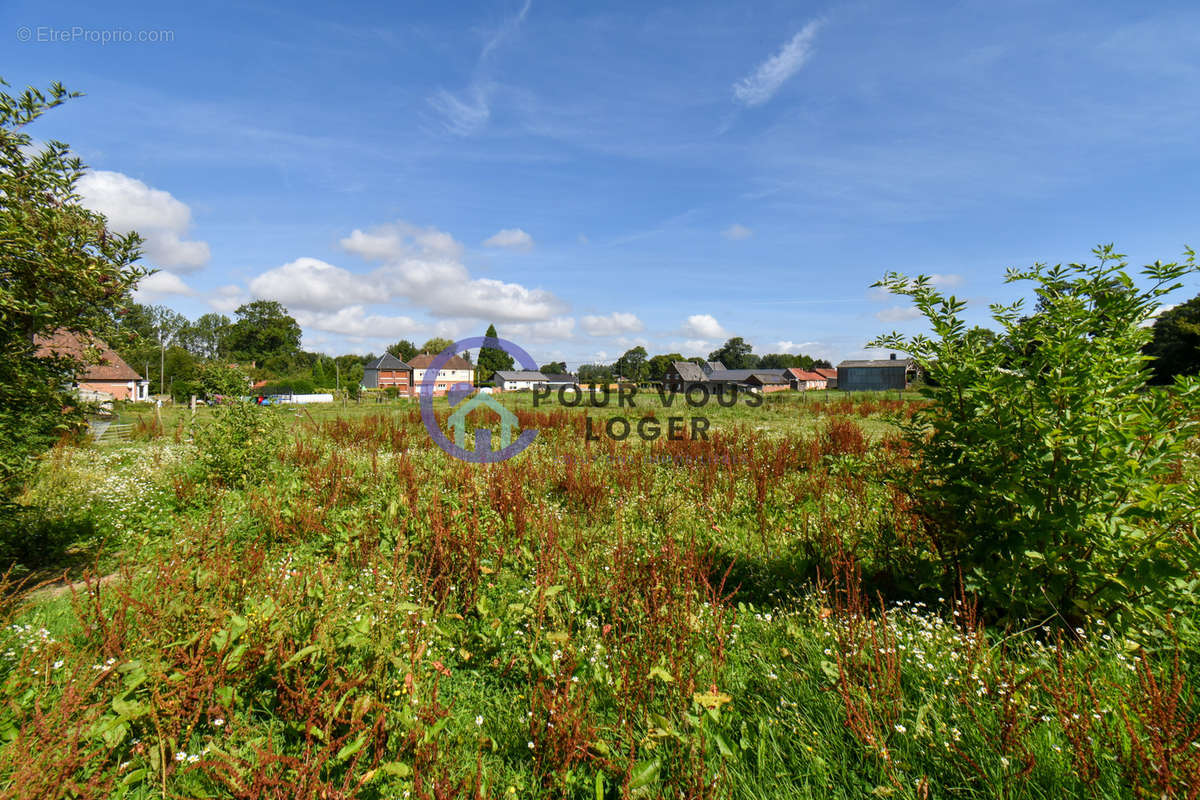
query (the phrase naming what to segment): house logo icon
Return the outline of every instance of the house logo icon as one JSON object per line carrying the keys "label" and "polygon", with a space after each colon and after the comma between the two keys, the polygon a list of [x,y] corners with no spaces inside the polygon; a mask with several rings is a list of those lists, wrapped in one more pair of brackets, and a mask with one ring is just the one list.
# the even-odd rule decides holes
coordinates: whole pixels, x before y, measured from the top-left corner
{"label": "house logo icon", "polygon": [[[445,395],[454,409],[446,422],[453,433],[453,442],[442,429],[434,412],[434,390],[437,375],[457,353],[474,348],[485,347],[500,349],[509,354],[526,369],[536,371],[537,365],[529,354],[516,344],[500,338],[472,337],[454,343],[436,356],[430,365],[422,384],[420,395],[420,408],[422,419],[431,438],[444,451],[453,457],[471,463],[497,463],[513,457],[529,446],[537,436],[537,429],[520,430],[518,417],[489,393],[475,391],[475,387],[467,383],[455,384]],[[467,416],[474,410],[494,412],[500,423],[499,449],[492,450],[492,431],[487,429],[474,430],[473,450],[467,448]]]}
{"label": "house logo icon", "polygon": [[[449,426],[454,432],[454,442],[458,447],[466,449],[466,416],[471,410],[481,406],[489,408],[499,414],[501,427],[500,442],[501,449],[510,446],[513,428],[518,424],[517,416],[489,394],[477,393],[469,400],[460,403],[449,419]],[[475,432],[475,451],[490,450],[491,430],[478,428]]]}

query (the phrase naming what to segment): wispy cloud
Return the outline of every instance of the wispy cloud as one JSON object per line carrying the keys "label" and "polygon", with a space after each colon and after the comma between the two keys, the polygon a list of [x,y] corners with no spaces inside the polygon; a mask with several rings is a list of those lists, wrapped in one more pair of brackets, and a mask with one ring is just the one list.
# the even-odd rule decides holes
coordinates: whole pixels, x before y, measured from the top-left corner
{"label": "wispy cloud", "polygon": [[733,90],[735,99],[750,108],[768,102],[786,81],[799,71],[811,55],[814,40],[822,24],[822,20],[814,20],[806,25],[787,42],[780,51],[760,64],[756,70],[734,85]]}
{"label": "wispy cloud", "polygon": [[722,231],[722,236],[731,240],[740,240],[748,238],[753,235],[753,231],[749,228],[743,225],[735,223]]}
{"label": "wispy cloud", "polygon": [[461,92],[453,93],[445,89],[440,89],[427,101],[441,117],[447,131],[458,136],[468,136],[482,129],[491,117],[491,97],[496,85],[488,77],[488,62],[493,52],[517,32],[531,9],[532,0],[526,0],[517,15],[506,20],[488,36],[477,60],[470,86]]}

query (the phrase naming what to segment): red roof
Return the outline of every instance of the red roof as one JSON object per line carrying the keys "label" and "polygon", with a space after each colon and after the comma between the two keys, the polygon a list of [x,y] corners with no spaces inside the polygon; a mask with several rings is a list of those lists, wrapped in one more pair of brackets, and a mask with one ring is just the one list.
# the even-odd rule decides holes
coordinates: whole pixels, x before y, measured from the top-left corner
{"label": "red roof", "polygon": [[788,372],[797,379],[805,381],[824,381],[828,378],[815,371],[810,371],[799,368],[789,368]]}
{"label": "red roof", "polygon": [[94,337],[89,341],[83,341],[76,334],[61,329],[49,337],[36,337],[35,342],[38,348],[36,356],[44,358],[56,356],[69,358],[85,366],[76,377],[77,382],[117,381],[139,381],[144,379],[101,339]]}
{"label": "red roof", "polygon": [[[442,367],[442,369],[449,370],[470,370],[474,367],[463,358],[457,355],[452,355]],[[426,353],[422,353],[409,360],[408,365],[415,369],[425,369],[429,368],[433,361],[435,356]]]}
{"label": "red roof", "polygon": [[837,378],[838,374],[836,369],[828,368],[815,368],[814,371],[826,379],[830,379]]}

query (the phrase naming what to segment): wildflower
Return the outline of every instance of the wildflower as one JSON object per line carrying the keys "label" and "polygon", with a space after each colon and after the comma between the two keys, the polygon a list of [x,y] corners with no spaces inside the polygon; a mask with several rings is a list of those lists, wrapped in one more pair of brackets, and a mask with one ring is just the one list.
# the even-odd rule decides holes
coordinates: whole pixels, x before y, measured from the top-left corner
{"label": "wildflower", "polygon": [[184,761],[187,757],[187,753],[183,751],[175,752],[174,759],[179,762]]}
{"label": "wildflower", "polygon": [[527,742],[527,747],[532,750],[535,746],[533,740],[532,742],[531,740]]}
{"label": "wildflower", "polygon": [[484,721],[482,715],[478,715],[475,719],[475,723],[476,725],[481,727]]}
{"label": "wildflower", "polygon": [[213,720],[212,723],[215,727],[222,727],[225,723],[225,719],[218,717]]}
{"label": "wildflower", "polygon": [[902,734],[906,733],[907,729],[904,725],[898,723],[894,725],[894,729],[899,733]]}

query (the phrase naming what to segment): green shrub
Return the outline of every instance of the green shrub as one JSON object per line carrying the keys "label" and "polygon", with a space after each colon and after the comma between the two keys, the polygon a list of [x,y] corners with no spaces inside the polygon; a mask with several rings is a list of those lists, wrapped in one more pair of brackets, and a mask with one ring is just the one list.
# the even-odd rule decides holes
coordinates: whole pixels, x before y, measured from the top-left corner
{"label": "green shrub", "polygon": [[285,436],[285,430],[281,419],[274,410],[249,403],[238,402],[216,408],[212,420],[195,432],[195,442],[199,453],[198,461],[208,478],[229,486],[241,486],[261,481],[277,462],[277,451]]}
{"label": "green shrub", "polygon": [[1010,270],[1006,280],[1034,282],[1039,304],[1032,314],[1024,314],[1022,303],[991,306],[1000,334],[968,328],[960,315],[966,303],[938,292],[925,275],[914,279],[892,273],[877,285],[911,298],[928,321],[934,336],[882,336],[870,346],[908,351],[932,379],[922,393],[935,401],[903,424],[905,436],[919,460],[919,470],[897,479],[928,523],[948,582],[959,579],[996,618],[1020,619],[1053,617],[1072,624],[1087,616],[1118,616],[1134,608],[1170,607],[1186,595],[1197,564],[1195,525],[1199,506],[1194,482],[1180,479],[1200,412],[1200,379],[1180,379],[1167,390],[1148,388],[1147,358],[1141,352],[1151,333],[1145,325],[1164,295],[1180,286],[1179,279],[1197,269],[1191,250],[1180,264],[1154,264],[1143,269],[1153,287],[1141,291],[1126,272],[1123,257],[1107,246],[1095,249],[1098,263]]}

